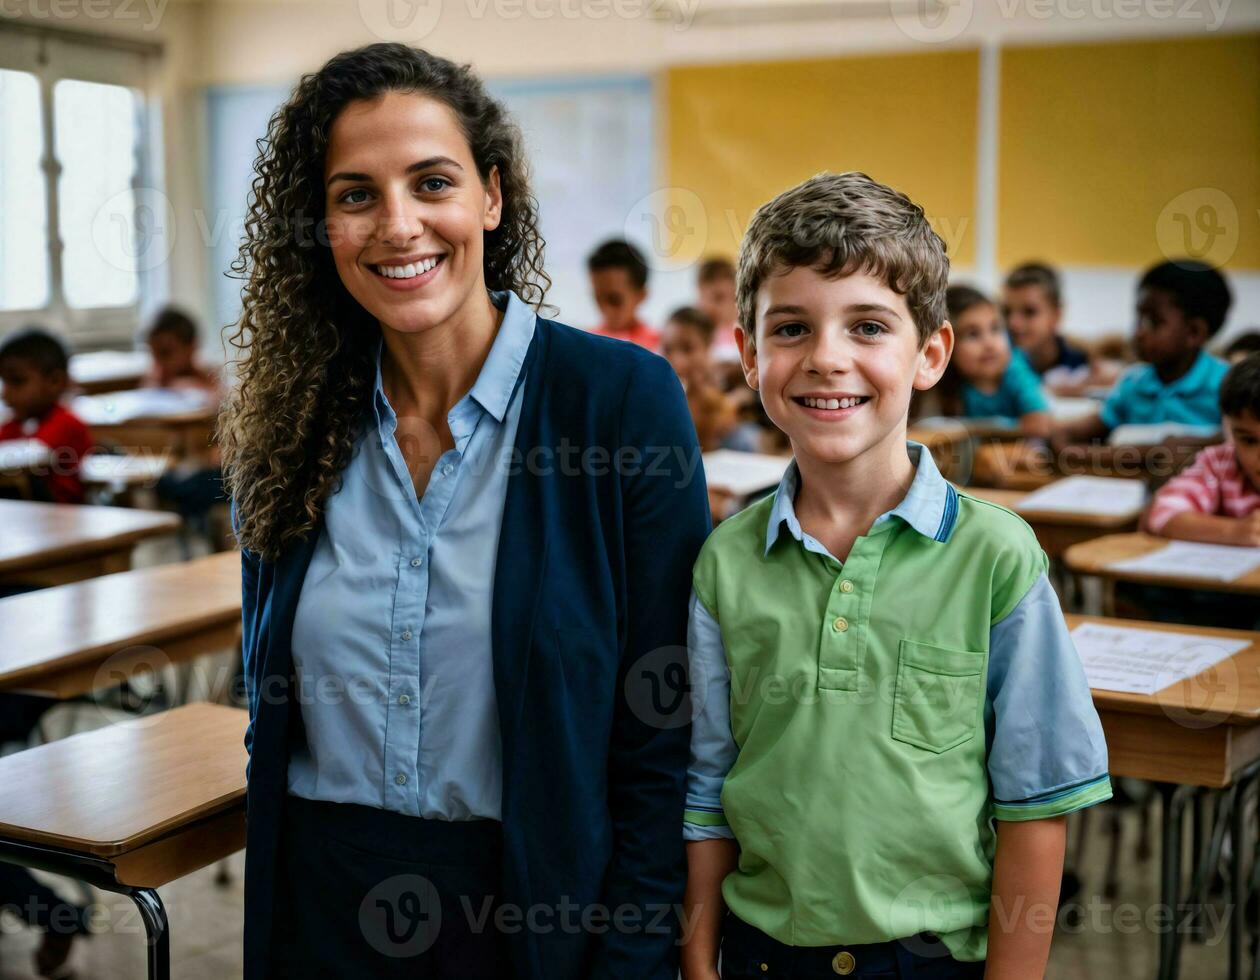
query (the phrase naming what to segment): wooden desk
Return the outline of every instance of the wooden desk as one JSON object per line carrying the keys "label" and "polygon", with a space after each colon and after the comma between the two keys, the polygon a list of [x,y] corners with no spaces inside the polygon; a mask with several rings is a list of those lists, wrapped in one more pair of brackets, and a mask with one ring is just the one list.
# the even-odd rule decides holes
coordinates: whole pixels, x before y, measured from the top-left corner
{"label": "wooden desk", "polygon": [[1120,515],[1100,514],[1086,511],[1034,510],[1022,507],[1021,503],[1029,496],[1028,492],[1008,489],[968,487],[960,489],[967,495],[994,503],[1016,512],[1029,523],[1046,553],[1052,559],[1059,559],[1070,546],[1108,534],[1135,528],[1143,508],[1139,507]]}
{"label": "wooden desk", "polygon": [[[1247,877],[1244,873],[1243,855],[1250,850],[1253,830],[1245,824],[1246,800],[1250,787],[1260,781],[1260,633],[1093,617],[1067,615],[1069,629],[1086,621],[1158,631],[1247,640],[1250,645],[1195,677],[1147,696],[1096,689],[1091,692],[1105,734],[1111,774],[1155,781],[1163,805],[1160,907],[1176,910],[1206,899],[1206,874],[1216,874],[1220,856],[1219,842],[1210,848],[1188,893],[1183,888],[1182,851],[1186,810],[1191,803],[1213,793],[1219,800],[1217,820],[1228,820],[1234,844],[1229,861],[1230,903],[1239,911],[1247,906]],[[1176,928],[1159,932],[1159,979],[1172,980],[1178,975],[1182,937]],[[1241,978],[1246,916],[1238,912],[1230,917],[1229,978]]]}
{"label": "wooden desk", "polygon": [[149,977],[164,980],[170,974],[168,921],[156,888],[238,851],[245,845],[246,752],[243,743],[247,712],[204,702],[73,736],[0,759],[0,860],[78,878],[106,890],[129,895],[139,908],[149,937]]}
{"label": "wooden desk", "polygon": [[217,415],[217,405],[199,393],[156,389],[139,389],[102,395],[80,396],[72,401],[71,408],[89,427],[96,443],[114,445],[130,452],[147,452],[157,455],[172,451],[181,458],[203,456],[209,447]]}
{"label": "wooden desk", "polygon": [[976,447],[970,479],[965,481],[973,485],[1030,492],[1060,478],[1049,449],[1027,440],[1017,439],[1012,441],[986,442]]}
{"label": "wooden desk", "polygon": [[1105,536],[1070,547],[1064,554],[1064,560],[1068,568],[1078,573],[1098,576],[1105,579],[1146,583],[1170,587],[1232,593],[1260,598],[1260,568],[1253,570],[1239,579],[1228,581],[1187,576],[1170,569],[1168,573],[1150,574],[1109,568],[1111,563],[1140,556],[1167,546],[1169,540],[1144,533],[1132,533]]}
{"label": "wooden desk", "polygon": [[0,619],[5,625],[5,642],[0,647],[0,690],[26,690],[64,698],[119,684],[134,673],[156,669],[235,644],[241,613],[240,558],[237,552],[223,552],[196,560],[123,572],[0,600]]}
{"label": "wooden desk", "polygon": [[1239,772],[1260,757],[1260,633],[1089,616],[1066,615],[1069,629],[1087,621],[1161,632],[1191,634],[1198,637],[1248,640],[1249,646],[1196,677],[1171,686],[1150,696],[1094,689],[1092,698],[1104,724],[1113,775],[1212,788],[1228,787]]}
{"label": "wooden desk", "polygon": [[100,351],[76,354],[70,357],[69,370],[71,382],[85,394],[101,394],[137,388],[153,367],[152,357],[145,351]]}
{"label": "wooden desk", "polygon": [[175,532],[181,523],[174,514],[113,507],[50,504],[27,501],[0,500],[0,582],[17,582],[36,585],[59,585],[128,569],[133,545],[142,539]]}
{"label": "wooden desk", "polygon": [[931,453],[939,471],[948,479],[965,480],[971,470],[972,434],[959,420],[935,418],[910,426],[907,433],[907,439],[923,444]]}

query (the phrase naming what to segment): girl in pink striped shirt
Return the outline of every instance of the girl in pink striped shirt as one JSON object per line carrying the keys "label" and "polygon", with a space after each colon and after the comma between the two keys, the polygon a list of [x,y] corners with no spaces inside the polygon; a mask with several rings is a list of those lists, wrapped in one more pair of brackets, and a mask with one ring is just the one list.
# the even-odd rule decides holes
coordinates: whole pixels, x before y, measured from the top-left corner
{"label": "girl in pink striped shirt", "polygon": [[1190,467],[1167,483],[1156,495],[1146,520],[1149,531],[1168,537],[1210,543],[1260,547],[1260,353],[1253,354],[1236,364],[1224,378],[1219,396],[1228,442],[1202,449]]}

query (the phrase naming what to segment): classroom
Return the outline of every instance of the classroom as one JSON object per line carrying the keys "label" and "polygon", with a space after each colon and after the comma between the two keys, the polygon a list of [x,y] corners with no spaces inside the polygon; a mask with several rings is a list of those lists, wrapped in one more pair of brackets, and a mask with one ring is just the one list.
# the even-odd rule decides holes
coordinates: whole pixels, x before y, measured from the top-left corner
{"label": "classroom", "polygon": [[0,0],[0,980],[377,980],[820,980],[825,977],[1020,980],[1260,979],[1260,4],[1125,0]]}

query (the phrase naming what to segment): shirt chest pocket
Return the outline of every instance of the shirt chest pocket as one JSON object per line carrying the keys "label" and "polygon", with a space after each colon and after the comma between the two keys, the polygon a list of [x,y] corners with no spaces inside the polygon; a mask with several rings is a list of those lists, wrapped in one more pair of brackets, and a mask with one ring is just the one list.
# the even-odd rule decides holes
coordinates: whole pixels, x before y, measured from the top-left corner
{"label": "shirt chest pocket", "polygon": [[896,740],[936,753],[942,753],[965,743],[974,737],[981,723],[987,653],[945,648],[906,639],[900,642],[892,718],[892,737]]}

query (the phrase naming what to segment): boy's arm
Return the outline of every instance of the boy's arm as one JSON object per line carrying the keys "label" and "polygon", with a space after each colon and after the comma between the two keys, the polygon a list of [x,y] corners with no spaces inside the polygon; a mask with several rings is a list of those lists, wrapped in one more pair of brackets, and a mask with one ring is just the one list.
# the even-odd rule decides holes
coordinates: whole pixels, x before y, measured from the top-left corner
{"label": "boy's arm", "polygon": [[1260,545],[1260,510],[1245,517],[1236,518],[1186,511],[1177,514],[1166,521],[1159,532],[1164,537],[1205,543],[1255,547]]}
{"label": "boy's arm", "polygon": [[1054,592],[1043,570],[1011,610],[991,627],[985,726],[991,732],[988,765],[997,829],[997,848],[989,922],[990,948],[986,980],[1041,978],[1049,951],[1064,857],[1064,816],[1110,798],[1106,743],[1085,675]]}
{"label": "boy's arm", "polygon": [[721,930],[725,909],[721,891],[722,882],[729,873],[735,870],[738,860],[738,846],[734,840],[721,838],[687,841],[688,877],[683,909],[681,970],[683,980],[718,980],[717,965],[721,942]]}
{"label": "boy's arm", "polygon": [[1056,916],[1066,842],[1066,818],[1062,816],[1023,822],[997,822],[997,844],[989,918],[988,949],[985,980],[1042,980],[1047,965]]}
{"label": "boy's arm", "polygon": [[1051,437],[1052,446],[1059,452],[1068,446],[1084,443],[1107,436],[1111,430],[1104,422],[1101,416],[1096,414],[1076,419],[1067,420],[1054,425]]}
{"label": "boy's arm", "polygon": [[1047,439],[1051,437],[1054,425],[1051,415],[1046,411],[1038,411],[1025,414],[1020,417],[1019,422],[1021,433],[1028,438],[1038,438]]}
{"label": "boy's arm", "polygon": [[737,865],[738,848],[723,811],[720,798],[723,783],[738,753],[730,727],[730,683],[729,670],[718,624],[694,591],[691,597],[688,630],[689,687],[692,693],[691,754],[687,777],[687,799],[683,830],[687,850],[688,872],[683,914],[681,967],[684,980],[716,980],[717,965],[724,908],[721,892],[722,881]]}

